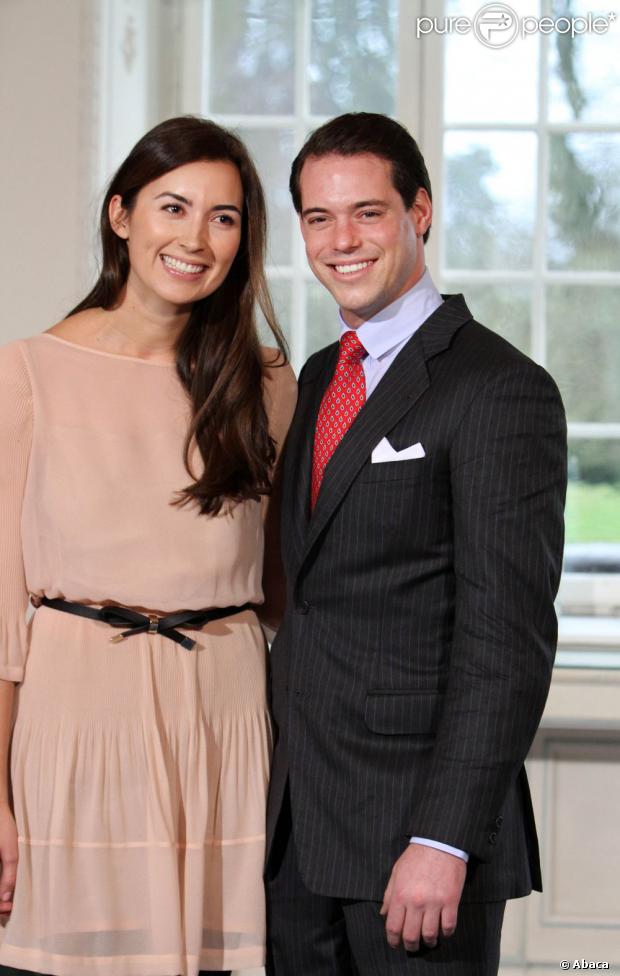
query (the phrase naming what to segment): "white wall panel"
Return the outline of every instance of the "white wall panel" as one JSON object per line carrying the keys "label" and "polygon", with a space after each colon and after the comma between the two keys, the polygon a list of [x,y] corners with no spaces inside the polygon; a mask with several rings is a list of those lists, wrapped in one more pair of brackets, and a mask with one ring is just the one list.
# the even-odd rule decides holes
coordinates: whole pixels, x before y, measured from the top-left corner
{"label": "white wall panel", "polygon": [[0,155],[0,184],[2,188],[2,233],[0,237],[0,266],[2,270],[2,317],[0,321],[0,343],[44,330],[60,317],[78,300],[87,285],[92,221],[90,178],[92,157],[91,74],[93,54],[93,7],[90,0],[2,0],[0,7],[0,109],[2,148]]}

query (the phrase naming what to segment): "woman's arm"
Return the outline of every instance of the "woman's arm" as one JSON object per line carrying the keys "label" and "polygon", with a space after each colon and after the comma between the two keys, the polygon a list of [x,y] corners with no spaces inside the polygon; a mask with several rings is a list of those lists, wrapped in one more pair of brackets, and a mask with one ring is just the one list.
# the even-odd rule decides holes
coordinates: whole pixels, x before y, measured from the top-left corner
{"label": "woman's arm", "polygon": [[17,831],[11,808],[8,761],[12,724],[14,693],[14,686],[13,682],[0,679],[0,913],[6,913],[11,910],[13,893],[15,883],[18,857]]}
{"label": "woman's arm", "polygon": [[[264,523],[265,541],[265,551],[263,571],[264,604],[257,608],[258,617],[269,632],[267,636],[270,640],[282,620],[286,599],[286,586],[281,556],[281,541],[280,518],[282,451],[295,408],[297,396],[297,384],[291,365],[276,366],[266,368],[265,385],[265,403],[269,418],[270,433],[276,443],[277,457],[273,475],[272,491],[267,503]],[[267,363],[274,361],[276,351],[267,349],[264,354]]]}
{"label": "woman's arm", "polygon": [[32,395],[28,371],[20,343],[15,342],[0,348],[0,550],[2,557],[0,564],[0,914],[11,911],[17,864],[17,831],[12,811],[9,769],[9,750],[12,726],[15,683],[22,680],[27,651],[28,633],[26,622],[28,593],[25,576],[21,534],[21,517],[32,439]]}
{"label": "woman's arm", "polygon": [[260,620],[267,632],[269,642],[273,639],[283,617],[286,601],[286,583],[281,555],[281,464],[277,463],[274,473],[272,491],[268,501],[264,525],[265,545],[262,585],[264,596],[264,603],[256,609]]}

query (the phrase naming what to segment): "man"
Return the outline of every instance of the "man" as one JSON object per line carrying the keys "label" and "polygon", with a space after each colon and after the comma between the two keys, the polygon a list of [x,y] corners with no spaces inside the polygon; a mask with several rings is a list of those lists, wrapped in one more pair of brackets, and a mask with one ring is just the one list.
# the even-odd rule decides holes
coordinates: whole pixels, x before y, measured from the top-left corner
{"label": "man", "polygon": [[277,737],[268,816],[268,906],[271,976],[392,973],[475,976],[497,973],[504,902],[541,887],[537,840],[523,763],[541,718],[551,675],[557,628],[553,604],[560,574],[565,486],[565,421],[558,390],[544,370],[473,319],[461,295],[440,297],[425,269],[424,248],[432,218],[431,188],[420,150],[404,128],[384,116],[362,113],[338,117],[313,133],[293,163],[290,185],[312,271],[340,306],[341,340],[311,357],[300,375],[298,408],[289,434],[283,477],[283,537],[289,604],[272,651],[272,695]]}

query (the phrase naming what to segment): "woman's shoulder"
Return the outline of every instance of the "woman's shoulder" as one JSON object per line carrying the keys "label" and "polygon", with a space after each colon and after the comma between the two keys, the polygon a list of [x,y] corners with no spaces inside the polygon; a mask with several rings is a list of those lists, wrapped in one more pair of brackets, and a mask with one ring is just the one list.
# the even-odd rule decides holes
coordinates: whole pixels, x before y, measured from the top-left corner
{"label": "woman's shoulder", "polygon": [[28,377],[28,372],[25,349],[30,339],[16,339],[0,347],[0,370],[1,382],[4,387],[10,383],[12,387],[20,386],[29,388]]}
{"label": "woman's shoulder", "polygon": [[275,382],[277,382],[296,385],[295,375],[291,365],[281,350],[275,347],[261,346],[261,353],[263,366],[266,378]]}
{"label": "woman's shoulder", "polygon": [[290,363],[279,349],[262,345],[261,351],[264,375],[267,385],[267,395],[288,399],[293,398],[295,401],[297,394],[297,383],[294,371]]}
{"label": "woman's shoulder", "polygon": [[277,441],[281,445],[292,418],[297,400],[297,384],[295,374],[291,365],[279,349],[268,347],[261,347],[265,383],[264,387],[265,403],[270,420],[270,425]]}
{"label": "woman's shoulder", "polygon": [[42,335],[52,335],[70,342],[81,345],[87,345],[90,336],[98,327],[101,318],[100,314],[101,310],[97,308],[89,308],[71,315],[59,321],[46,330]]}
{"label": "woman's shoulder", "polygon": [[0,347],[0,435],[3,439],[7,436],[19,436],[24,423],[30,423],[32,414],[32,385],[25,350],[29,339],[18,339]]}
{"label": "woman's shoulder", "polygon": [[12,377],[17,380],[27,377],[32,370],[37,371],[37,364],[41,359],[41,367],[44,371],[48,363],[48,356],[58,354],[58,349],[52,343],[48,343],[48,337],[52,336],[76,344],[84,345],[84,336],[88,334],[88,328],[93,319],[91,309],[60,321],[43,331],[24,338],[17,339],[0,347],[0,371],[4,382]]}
{"label": "woman's shoulder", "polygon": [[282,368],[288,364],[283,352],[276,347],[262,346],[260,348],[263,364],[265,367],[272,368]]}

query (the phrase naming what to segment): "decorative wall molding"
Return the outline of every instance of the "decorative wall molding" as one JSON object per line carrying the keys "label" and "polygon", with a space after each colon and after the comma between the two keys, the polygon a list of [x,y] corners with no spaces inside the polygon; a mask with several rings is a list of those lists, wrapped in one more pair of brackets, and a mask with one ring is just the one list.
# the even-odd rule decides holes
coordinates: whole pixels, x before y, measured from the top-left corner
{"label": "decorative wall molding", "polygon": [[544,891],[507,906],[502,947],[501,976],[533,975],[558,970],[561,959],[584,959],[608,961],[612,970],[620,966],[620,895],[617,882],[620,871],[617,810],[620,803],[620,727],[616,719],[620,712],[620,683],[617,672],[556,672],[547,709],[527,763],[542,852]]}
{"label": "decorative wall molding", "polygon": [[97,178],[98,187],[105,185],[130,148],[150,125],[152,91],[149,74],[153,64],[150,31],[152,19],[158,5],[146,0],[96,0],[98,8],[97,26],[99,34],[98,45],[100,51],[98,99],[100,141]]}
{"label": "decorative wall molding", "polygon": [[102,41],[102,5],[100,0],[83,0],[80,9],[80,89],[81,93],[78,126],[79,156],[79,184],[77,192],[82,203],[76,237],[80,244],[80,251],[85,258],[79,271],[80,281],[79,294],[85,293],[94,279],[97,268],[97,257],[98,237],[97,233],[98,215],[102,195],[98,177],[100,165],[101,137],[101,64],[103,56]]}

